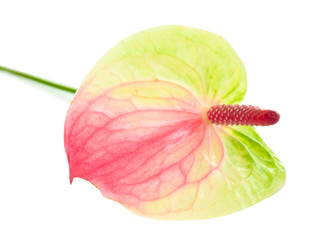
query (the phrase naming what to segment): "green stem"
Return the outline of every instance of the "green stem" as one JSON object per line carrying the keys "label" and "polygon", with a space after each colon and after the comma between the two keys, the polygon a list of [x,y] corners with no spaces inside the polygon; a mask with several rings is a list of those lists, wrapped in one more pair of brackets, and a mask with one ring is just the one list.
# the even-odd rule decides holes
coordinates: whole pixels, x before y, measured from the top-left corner
{"label": "green stem", "polygon": [[46,85],[62,90],[69,92],[74,94],[77,90],[78,89],[74,88],[63,85],[50,81],[34,76],[29,74],[25,73],[12,69],[5,67],[0,65],[0,71],[3,71],[11,74],[29,79],[42,84]]}

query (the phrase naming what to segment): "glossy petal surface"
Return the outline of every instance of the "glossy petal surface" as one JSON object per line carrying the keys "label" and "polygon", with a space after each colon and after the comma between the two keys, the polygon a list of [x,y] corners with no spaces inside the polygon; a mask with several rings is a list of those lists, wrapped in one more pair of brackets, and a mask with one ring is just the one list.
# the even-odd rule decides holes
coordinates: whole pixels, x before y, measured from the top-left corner
{"label": "glossy petal surface", "polygon": [[105,197],[115,200],[138,214],[158,219],[200,219],[221,216],[249,206],[273,194],[283,186],[285,178],[285,172],[279,161],[257,134],[253,127],[221,127],[210,124],[206,115],[207,109],[215,104],[234,104],[242,102],[246,89],[246,76],[243,64],[229,44],[221,37],[199,29],[177,26],[163,26],[137,33],[117,44],[101,59],[89,74],[74,98],[67,115],[65,126],[65,145],[70,167],[70,178],[78,177],[89,181],[97,187]]}

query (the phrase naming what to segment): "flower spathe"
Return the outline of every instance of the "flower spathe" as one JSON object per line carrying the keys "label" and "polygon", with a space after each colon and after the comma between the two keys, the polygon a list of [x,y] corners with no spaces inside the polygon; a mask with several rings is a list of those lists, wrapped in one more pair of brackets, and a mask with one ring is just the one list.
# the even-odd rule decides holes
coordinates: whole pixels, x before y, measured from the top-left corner
{"label": "flower spathe", "polygon": [[210,123],[206,114],[209,107],[218,104],[237,104],[242,101],[246,90],[246,76],[243,64],[229,44],[219,36],[202,30],[180,26],[161,26],[137,33],[120,42],[101,58],[89,74],[76,94],[67,114],[65,125],[65,146],[70,168],[70,179],[77,177],[87,180],[97,187],[105,197],[119,202],[137,214],[153,218],[175,220],[213,218],[234,212],[254,204],[275,193],[283,186],[285,179],[285,171],[279,161],[258,135],[254,127],[240,126],[217,126]]}

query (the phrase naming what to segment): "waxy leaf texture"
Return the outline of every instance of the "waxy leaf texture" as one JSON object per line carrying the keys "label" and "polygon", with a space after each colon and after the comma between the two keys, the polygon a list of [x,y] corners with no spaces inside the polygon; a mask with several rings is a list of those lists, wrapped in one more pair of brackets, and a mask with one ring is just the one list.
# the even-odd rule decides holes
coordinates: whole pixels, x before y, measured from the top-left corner
{"label": "waxy leaf texture", "polygon": [[211,124],[207,117],[207,111],[211,106],[219,104],[237,104],[241,102],[246,92],[246,73],[242,62],[228,43],[220,36],[198,29],[180,26],[161,26],[137,33],[120,42],[104,55],[86,78],[72,102],[67,115],[65,126],[65,146],[69,162],[71,182],[75,177],[87,180],[97,187],[105,197],[117,201],[137,214],[153,218],[175,220],[213,218],[234,212],[254,204],[275,193],[283,186],[285,179],[285,170],[279,161],[258,135],[254,127],[240,126],[219,126]]}

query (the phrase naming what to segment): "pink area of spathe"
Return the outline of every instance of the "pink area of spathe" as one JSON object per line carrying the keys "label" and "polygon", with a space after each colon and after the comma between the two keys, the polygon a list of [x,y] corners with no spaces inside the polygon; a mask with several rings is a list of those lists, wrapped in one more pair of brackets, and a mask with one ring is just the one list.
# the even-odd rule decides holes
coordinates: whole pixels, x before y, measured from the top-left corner
{"label": "pink area of spathe", "polygon": [[[207,137],[206,120],[206,114],[202,114],[199,103],[188,90],[174,84],[158,80],[154,82],[141,82],[125,83],[108,90],[88,101],[82,98],[83,93],[79,91],[69,110],[65,125],[65,148],[67,153],[70,169],[70,181],[77,177],[87,180],[97,187],[105,197],[110,198],[130,207],[138,207],[138,203],[155,200],[170,195],[190,182],[188,175],[194,163],[196,150],[201,147]],[[164,97],[154,96],[150,98],[167,102],[165,106],[135,105],[135,99],[141,100],[142,96],[135,96],[126,98],[114,97],[113,92],[125,87],[136,87],[136,84],[151,84],[155,94],[157,88],[168,88],[171,92],[175,89],[184,91],[186,97],[182,99],[177,96]],[[213,170],[212,166],[203,176],[197,177],[199,181],[207,177]],[[180,104],[176,107],[170,103],[172,99]],[[220,143],[221,148],[223,153],[223,147]]]}

